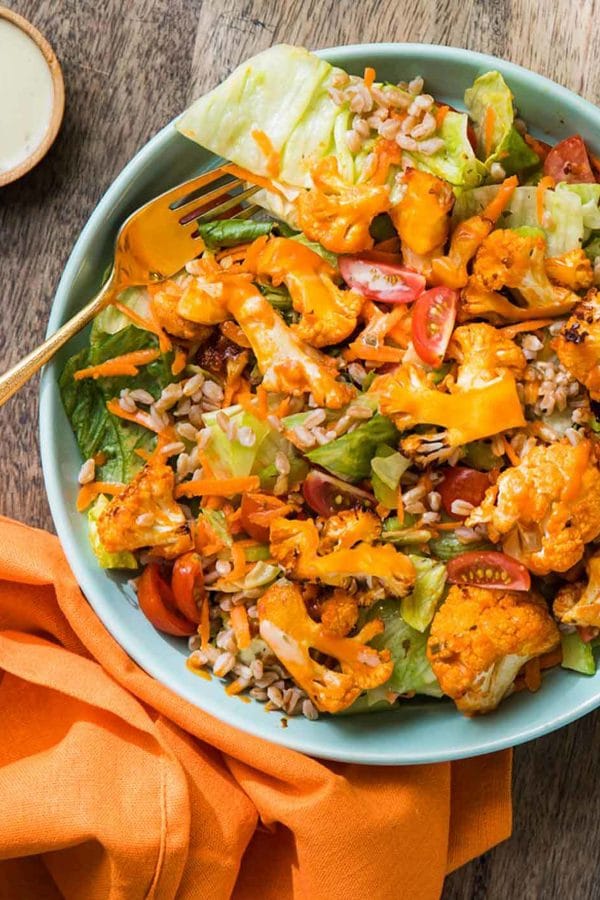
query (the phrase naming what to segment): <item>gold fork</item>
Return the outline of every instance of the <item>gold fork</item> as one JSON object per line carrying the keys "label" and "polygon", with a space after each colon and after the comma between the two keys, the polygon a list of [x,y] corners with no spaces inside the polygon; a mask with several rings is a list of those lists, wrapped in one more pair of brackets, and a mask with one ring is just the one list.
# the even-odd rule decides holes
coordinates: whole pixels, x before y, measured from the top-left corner
{"label": "gold fork", "polygon": [[[260,189],[257,185],[240,190],[242,181],[230,173],[228,166],[224,165],[211,170],[168,191],[138,209],[122,224],[116,239],[114,263],[109,278],[93,299],[38,347],[27,355],[0,377],[0,406],[24,385],[67,341],[81,330],[124,289],[131,286],[143,286],[169,278],[199,253],[198,236],[198,220],[207,221],[227,213],[238,218],[249,218],[257,210],[257,206],[249,206],[237,213],[231,212]],[[207,194],[204,189],[222,179],[228,179]],[[221,197],[228,197],[222,203],[215,204]]]}

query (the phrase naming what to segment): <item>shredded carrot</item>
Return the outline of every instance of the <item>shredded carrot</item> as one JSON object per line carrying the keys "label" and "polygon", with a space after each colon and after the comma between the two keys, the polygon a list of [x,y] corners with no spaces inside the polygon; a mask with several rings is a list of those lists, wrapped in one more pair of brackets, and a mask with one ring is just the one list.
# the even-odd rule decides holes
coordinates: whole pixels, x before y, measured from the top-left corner
{"label": "shredded carrot", "polygon": [[220,510],[222,507],[223,501],[222,497],[210,495],[207,495],[202,498],[201,504],[202,508],[210,510]]}
{"label": "shredded carrot", "polygon": [[390,515],[390,511],[384,504],[378,503],[375,508],[376,513],[380,519],[385,519]]}
{"label": "shredded carrot", "polygon": [[133,453],[146,462],[151,458],[153,454],[149,451],[143,448],[135,448]]}
{"label": "shredded carrot", "polygon": [[240,326],[229,319],[221,324],[220,329],[223,335],[229,340],[241,347],[248,349],[252,346],[251,345]]}
{"label": "shredded carrot", "polygon": [[521,462],[520,458],[508,440],[505,435],[502,435],[502,439],[505,453],[508,457],[510,461],[513,466],[518,466]]}
{"label": "shredded carrot", "polygon": [[376,76],[376,72],[373,67],[367,66],[369,67],[365,67],[364,72],[363,79],[366,87],[370,88],[374,82]]}
{"label": "shredded carrot", "polygon": [[554,650],[542,655],[539,659],[540,667],[542,670],[553,667],[560,664],[562,661],[562,650],[560,646]]}
{"label": "shredded carrot", "polygon": [[74,379],[79,380],[91,378],[122,376],[136,376],[139,372],[139,367],[155,361],[160,355],[160,351],[153,349],[147,349],[130,352],[107,360],[97,365],[78,370],[74,374]]}
{"label": "shredded carrot", "polygon": [[530,660],[525,664],[524,671],[524,677],[527,688],[530,692],[536,692],[541,686],[541,678],[539,657]]}
{"label": "shredded carrot", "polygon": [[282,400],[277,407],[275,411],[275,415],[279,418],[283,418],[288,415],[290,410],[292,401],[290,396],[285,396]]}
{"label": "shredded carrot", "polygon": [[97,482],[92,482],[82,486],[79,490],[76,505],[77,510],[81,512],[89,506],[98,495],[102,493],[112,495],[117,495],[122,491],[125,485],[121,483]]}
{"label": "shredded carrot", "polygon": [[259,490],[260,480],[258,476],[253,475],[226,479],[210,478],[204,478],[182,483],[175,488],[175,497],[194,497],[198,496],[221,497],[229,497],[249,491]]}
{"label": "shredded carrot", "polygon": [[447,105],[440,105],[437,109],[435,114],[436,124],[436,130],[439,130],[441,128],[447,114],[450,110],[450,107]]}
{"label": "shredded carrot", "polygon": [[159,340],[159,345],[162,352],[165,353],[172,349],[172,342],[162,327],[156,308],[154,298],[150,297],[150,309],[151,319],[157,336]]}
{"label": "shredded carrot", "polygon": [[486,158],[490,156],[492,152],[494,129],[496,118],[496,113],[494,107],[488,106],[486,110],[484,121],[484,140],[485,154]]}
{"label": "shredded carrot", "polygon": [[432,527],[437,531],[449,531],[454,530],[461,526],[464,523],[461,521],[457,521],[455,522],[438,522]]}
{"label": "shredded carrot", "polygon": [[98,451],[93,458],[96,466],[102,466],[108,460],[107,454],[103,451]]}
{"label": "shredded carrot", "polygon": [[215,476],[214,470],[205,450],[198,450],[198,460],[203,470],[205,477],[214,478]]}
{"label": "shredded carrot", "polygon": [[251,538],[244,538],[236,541],[237,546],[241,547],[245,549],[261,546],[261,542]]}
{"label": "shredded carrot", "polygon": [[377,347],[366,344],[358,339],[350,344],[348,349],[352,352],[346,358],[358,358],[370,361],[383,363],[392,362],[401,362],[404,354],[402,350],[386,346]]}
{"label": "shredded carrot", "polygon": [[266,169],[267,173],[270,177],[274,178],[278,175],[280,166],[280,153],[274,147],[269,137],[264,131],[257,129],[253,129],[250,134],[254,140],[266,159]]}
{"label": "shredded carrot", "polygon": [[402,492],[402,488],[403,487],[399,486],[397,492],[397,515],[400,525],[404,524],[405,515],[404,502]]}
{"label": "shredded carrot", "polygon": [[232,259],[245,259],[248,249],[253,245],[249,242],[238,245],[234,247],[225,248],[219,251],[215,254],[215,258],[219,263],[223,258]]}
{"label": "shredded carrot", "polygon": [[220,551],[223,547],[224,543],[210,524],[207,519],[201,516],[197,519],[196,530],[194,536],[194,543],[197,550],[205,556],[210,556]]}
{"label": "shredded carrot", "polygon": [[[160,335],[154,322],[140,315],[137,312],[116,300],[113,305],[124,315],[128,317],[137,327],[155,334],[159,339],[159,347],[160,345]],[[170,349],[170,345],[167,349]]]}
{"label": "shredded carrot", "polygon": [[290,512],[292,511],[292,506],[287,504],[283,504],[275,509],[263,510],[249,514],[248,518],[252,523],[261,527],[268,527],[275,519],[284,517]]}
{"label": "shredded carrot", "polygon": [[278,193],[283,197],[283,192],[273,183],[267,178],[253,173],[248,170],[234,164],[229,163],[222,167],[224,171],[252,184],[259,186],[269,191]]}
{"label": "shredded carrot", "polygon": [[246,649],[249,645],[251,640],[250,635],[248,615],[244,605],[239,605],[233,607],[230,613],[230,619],[232,628],[233,628],[237,644],[239,649]]}
{"label": "shredded carrot", "polygon": [[166,439],[173,440],[175,434],[173,429],[170,425],[165,429],[159,431],[151,416],[147,413],[140,410],[133,412],[126,411],[121,407],[117,398],[112,398],[106,405],[109,412],[118,417],[138,424],[158,434],[163,435]]}
{"label": "shredded carrot", "polygon": [[244,350],[239,354],[234,357],[227,360],[227,374],[224,392],[224,406],[228,406],[232,404],[234,397],[238,391],[242,380],[242,374],[249,360],[250,356],[248,351]]}
{"label": "shredded carrot", "polygon": [[256,395],[257,403],[257,410],[256,414],[259,419],[266,420],[269,413],[268,404],[268,395],[266,390],[261,383],[257,389]]}
{"label": "shredded carrot", "polygon": [[184,370],[187,363],[187,353],[181,348],[175,348],[175,354],[171,369],[172,374],[176,376]]}
{"label": "shredded carrot", "polygon": [[555,184],[555,180],[552,176],[546,175],[540,179],[536,189],[536,211],[538,224],[542,226],[544,215],[544,202],[546,190],[554,188]]}
{"label": "shredded carrot", "polygon": [[530,320],[503,327],[500,330],[505,336],[511,339],[515,337],[518,334],[524,332],[533,331],[545,327],[556,320],[548,318],[549,319],[544,319]]}
{"label": "shredded carrot", "polygon": [[516,175],[513,175],[503,181],[496,195],[484,209],[481,213],[481,218],[495,223],[510,201],[518,184],[518,179]]}
{"label": "shredded carrot", "polygon": [[528,133],[523,136],[526,144],[540,157],[541,161],[544,161],[548,155],[549,151],[551,150],[551,146],[545,142],[538,140]]}
{"label": "shredded carrot", "polygon": [[238,546],[236,542],[234,542],[231,547],[232,561],[232,568],[226,579],[228,581],[236,581],[244,577],[245,573],[246,559],[244,548]]}
{"label": "shredded carrot", "polygon": [[390,167],[400,163],[402,156],[402,152],[395,141],[391,141],[380,137],[376,141],[372,151],[373,155],[373,163],[369,172],[363,175],[365,179],[374,184],[384,184],[388,178]]}

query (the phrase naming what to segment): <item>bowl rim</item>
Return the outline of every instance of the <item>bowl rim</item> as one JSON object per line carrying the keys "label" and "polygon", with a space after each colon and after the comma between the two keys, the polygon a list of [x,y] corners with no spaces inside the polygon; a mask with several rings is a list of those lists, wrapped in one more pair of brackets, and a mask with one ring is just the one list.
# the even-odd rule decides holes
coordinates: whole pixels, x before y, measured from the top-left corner
{"label": "bowl rim", "polygon": [[[99,615],[92,598],[95,592],[92,575],[80,554],[77,540],[70,535],[67,508],[62,495],[52,414],[53,403],[59,399],[53,364],[49,364],[43,371],[40,388],[39,419],[42,468],[50,509],[63,550],[80,586],[102,623],[129,656],[145,671],[179,696],[191,702],[205,713],[255,737],[310,755],[326,759],[369,765],[394,765],[427,764],[472,757],[509,748],[545,735],[574,721],[600,706],[600,692],[547,717],[540,724],[524,726],[505,735],[488,737],[474,727],[472,740],[442,751],[425,747],[413,753],[403,750],[401,741],[393,752],[363,751],[347,747],[331,750],[321,744],[318,726],[314,730],[314,737],[294,736],[291,728],[278,730],[257,729],[239,714],[223,715],[221,706],[206,696],[193,698],[166,673],[160,659],[142,658],[114,633],[104,616]],[[473,62],[489,68],[499,67],[510,78],[511,73],[532,82],[537,93],[546,85],[573,108],[586,115],[596,115],[600,127],[600,112],[593,104],[550,79],[514,63],[486,54],[457,47],[405,42],[342,45],[314,51],[334,64],[349,65],[348,56],[398,53],[399,57],[421,51],[428,55],[434,54],[447,62],[458,62],[466,56]],[[47,335],[51,334],[64,321],[65,309],[71,284],[82,264],[82,248],[87,239],[110,213],[122,190],[130,181],[144,161],[164,144],[172,134],[177,116],[137,151],[109,186],[85,224],[70,254],[58,285],[48,321]]]}
{"label": "bowl rim", "polygon": [[15,166],[8,170],[0,171],[0,187],[10,184],[29,172],[37,165],[50,149],[56,138],[63,120],[65,103],[65,94],[64,81],[61,66],[53,49],[47,40],[37,28],[26,18],[6,7],[0,5],[0,19],[4,19],[21,29],[36,45],[44,57],[50,71],[53,87],[53,97],[51,114],[46,131],[40,143],[28,156]]}

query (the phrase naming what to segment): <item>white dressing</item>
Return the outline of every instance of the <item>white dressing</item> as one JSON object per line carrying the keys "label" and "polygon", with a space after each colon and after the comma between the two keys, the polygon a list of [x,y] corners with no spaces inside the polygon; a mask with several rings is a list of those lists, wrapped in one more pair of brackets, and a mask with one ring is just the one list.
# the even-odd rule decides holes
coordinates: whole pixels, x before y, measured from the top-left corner
{"label": "white dressing", "polygon": [[10,21],[0,18],[0,174],[19,165],[40,146],[48,129],[52,113],[54,90],[50,69],[40,49],[26,33]]}

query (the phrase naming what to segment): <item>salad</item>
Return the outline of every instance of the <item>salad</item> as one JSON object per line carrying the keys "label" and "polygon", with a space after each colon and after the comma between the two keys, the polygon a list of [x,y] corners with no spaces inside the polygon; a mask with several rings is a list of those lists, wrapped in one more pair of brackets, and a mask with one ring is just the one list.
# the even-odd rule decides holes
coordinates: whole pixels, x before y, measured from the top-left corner
{"label": "salad", "polygon": [[255,198],[265,214],[201,223],[198,255],[170,280],[126,291],[93,322],[88,345],[68,361],[59,380],[63,402],[83,456],[77,508],[87,516],[91,546],[105,569],[127,570],[141,610],[158,630],[189,640],[189,668],[225,679],[227,694],[246,692],[272,709],[307,717],[388,708],[420,695],[449,698],[467,715],[490,712],[511,692],[539,689],[544,671],[560,665],[589,676],[595,672],[594,644],[600,632],[600,298],[600,163],[577,134],[552,146],[530,135],[501,74],[487,71],[465,93],[463,113],[428,94],[418,73],[398,85],[379,81],[373,68],[352,76],[301,48],[282,45],[255,56],[185,112],[176,125],[182,134],[230,161],[236,174],[261,188]]}

